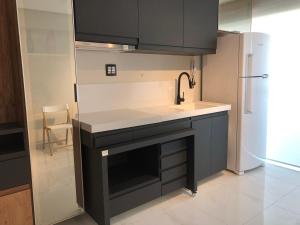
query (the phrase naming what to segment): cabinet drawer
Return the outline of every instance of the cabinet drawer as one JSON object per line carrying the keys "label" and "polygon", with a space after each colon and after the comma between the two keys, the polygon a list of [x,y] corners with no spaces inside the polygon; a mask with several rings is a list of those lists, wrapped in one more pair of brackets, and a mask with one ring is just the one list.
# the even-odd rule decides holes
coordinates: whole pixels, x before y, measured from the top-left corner
{"label": "cabinet drawer", "polygon": [[171,169],[165,170],[167,171],[162,172],[161,177],[163,183],[167,183],[168,182],[184,176],[185,176],[187,172],[187,168],[186,164],[184,164],[177,167]]}
{"label": "cabinet drawer", "polygon": [[111,217],[138,206],[161,196],[161,182],[158,182],[151,185],[146,186],[137,190],[123,195],[116,198],[110,200],[110,207]]}
{"label": "cabinet drawer", "polygon": [[161,160],[161,169],[164,170],[173,167],[177,165],[179,165],[187,161],[187,151],[183,151],[176,153],[169,156],[163,157]]}
{"label": "cabinet drawer", "polygon": [[181,151],[187,149],[187,140],[185,139],[182,139],[178,140],[170,142],[163,144],[162,143],[161,150],[161,155],[164,156],[172,154],[176,152]]}
{"label": "cabinet drawer", "polygon": [[121,132],[123,133],[110,134],[112,135],[95,136],[95,147],[98,148],[105,147],[121,143],[131,141],[132,139],[132,133],[130,132]]}
{"label": "cabinet drawer", "polygon": [[187,179],[186,177],[182,177],[182,178],[176,180],[172,182],[162,185],[162,195],[169,193],[178,189],[186,187],[187,183]]}
{"label": "cabinet drawer", "polygon": [[161,134],[173,132],[178,131],[185,129],[187,129],[191,127],[191,123],[189,119],[179,119],[179,120],[163,122],[162,123],[147,125],[140,127],[134,130],[133,131],[133,135],[134,139],[145,138],[151,136],[159,135]]}
{"label": "cabinet drawer", "polygon": [[24,157],[22,158],[17,158],[10,160],[0,162],[0,190],[6,189],[27,184],[29,183],[30,179],[30,166],[28,157]]}

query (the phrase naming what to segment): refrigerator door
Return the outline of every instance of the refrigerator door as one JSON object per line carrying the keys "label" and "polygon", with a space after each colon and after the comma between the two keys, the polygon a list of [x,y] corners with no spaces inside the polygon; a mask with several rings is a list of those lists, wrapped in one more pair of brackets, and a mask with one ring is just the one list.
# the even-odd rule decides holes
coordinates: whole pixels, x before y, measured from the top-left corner
{"label": "refrigerator door", "polygon": [[238,169],[237,167],[238,172],[242,173],[247,170],[255,168],[263,164],[263,161],[266,157],[267,122],[268,94],[268,49],[269,37],[264,34],[252,33],[244,36],[244,40],[250,38],[243,46],[252,46],[249,48],[245,48],[243,57],[244,61],[243,68],[243,74],[240,73],[239,84],[238,130]]}

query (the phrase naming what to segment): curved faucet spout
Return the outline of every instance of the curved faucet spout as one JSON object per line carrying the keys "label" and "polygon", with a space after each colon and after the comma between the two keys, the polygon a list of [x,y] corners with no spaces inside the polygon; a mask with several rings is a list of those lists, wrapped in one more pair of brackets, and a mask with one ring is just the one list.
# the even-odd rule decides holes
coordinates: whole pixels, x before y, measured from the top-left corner
{"label": "curved faucet spout", "polygon": [[188,79],[189,85],[190,90],[191,89],[194,88],[195,84],[195,82],[187,72],[183,72],[179,75],[178,80],[178,86],[177,91],[178,89],[177,95],[176,104],[178,104],[178,105],[185,101],[184,96],[184,91],[183,93],[183,97],[180,96],[181,83],[181,79],[184,74]]}

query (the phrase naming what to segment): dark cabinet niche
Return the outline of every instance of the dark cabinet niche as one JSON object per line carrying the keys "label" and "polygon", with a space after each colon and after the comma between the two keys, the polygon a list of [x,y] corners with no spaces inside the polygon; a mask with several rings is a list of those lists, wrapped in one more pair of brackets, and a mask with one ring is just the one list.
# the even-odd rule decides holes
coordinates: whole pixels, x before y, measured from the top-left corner
{"label": "dark cabinet niche", "polygon": [[138,36],[138,0],[128,0],[124,1],[122,0],[74,0],[75,32],[75,37],[76,41],[82,41],[99,42],[123,44],[129,44],[136,45]]}
{"label": "dark cabinet niche", "polygon": [[2,161],[20,157],[26,156],[27,154],[25,146],[24,133],[24,129],[22,128],[15,128],[14,130],[10,129],[1,129],[1,125],[0,128],[0,162]]}
{"label": "dark cabinet niche", "polygon": [[216,49],[218,24],[218,14],[219,0],[184,0],[184,47],[190,48],[209,49]]}
{"label": "dark cabinet niche", "polygon": [[112,199],[118,196],[132,191],[147,185],[160,181],[159,172],[159,146],[155,145],[147,147],[141,149],[137,149],[108,157],[108,179],[110,199]]}
{"label": "dark cabinet niche", "polygon": [[139,44],[152,45],[172,46],[183,47],[183,4],[182,0],[139,0]]}

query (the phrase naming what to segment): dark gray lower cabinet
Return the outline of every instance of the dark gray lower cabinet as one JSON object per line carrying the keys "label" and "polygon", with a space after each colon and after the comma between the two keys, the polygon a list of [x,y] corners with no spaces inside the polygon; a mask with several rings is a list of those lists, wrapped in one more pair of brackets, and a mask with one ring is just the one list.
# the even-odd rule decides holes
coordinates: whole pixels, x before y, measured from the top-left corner
{"label": "dark gray lower cabinet", "polygon": [[211,135],[211,173],[213,174],[221,171],[227,168],[227,151],[228,129],[228,118],[227,114],[222,116],[214,117],[212,118],[211,127]]}
{"label": "dark gray lower cabinet", "polygon": [[200,180],[210,176],[227,168],[227,151],[228,129],[228,117],[227,113],[217,113],[210,116],[204,117],[196,117],[192,118],[192,128],[196,130],[195,142],[196,154],[196,167],[198,180]]}
{"label": "dark gray lower cabinet", "polygon": [[85,131],[81,131],[81,147],[85,211],[93,217],[98,224],[109,225],[111,217],[163,195],[184,187],[195,193],[197,192],[197,181],[226,168],[227,148],[227,112],[213,114],[136,127],[93,134]]}
{"label": "dark gray lower cabinet", "polygon": [[192,126],[196,131],[195,141],[196,155],[196,172],[198,179],[199,180],[209,176],[211,173],[210,165],[211,163],[211,119],[209,118],[205,118],[207,119],[200,119],[192,122]]}

